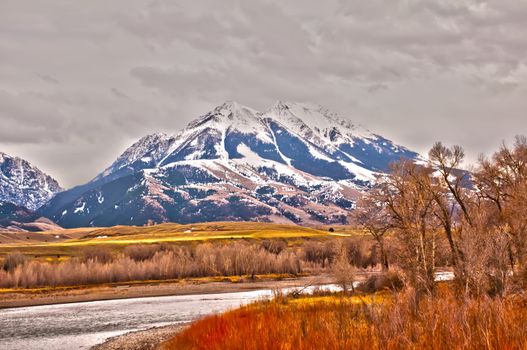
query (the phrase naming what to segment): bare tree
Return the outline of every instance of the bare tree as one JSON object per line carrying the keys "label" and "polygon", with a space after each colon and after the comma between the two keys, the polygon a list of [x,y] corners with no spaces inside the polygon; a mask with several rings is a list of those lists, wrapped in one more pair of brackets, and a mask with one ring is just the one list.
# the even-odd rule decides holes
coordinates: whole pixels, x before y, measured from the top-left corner
{"label": "bare tree", "polygon": [[[397,240],[399,248],[398,253],[400,262],[408,273],[410,282],[419,290],[432,292],[434,288],[437,219],[431,214],[434,209],[434,199],[428,190],[430,178],[430,169],[408,160],[403,160],[392,165],[392,171],[390,175],[379,178],[375,189],[371,191],[362,203],[364,207],[359,214],[363,216],[372,215],[368,220],[364,217],[360,220],[371,228],[378,237],[382,238],[387,230],[392,231],[394,236]],[[386,222],[381,224],[382,216]]]}
{"label": "bare tree", "polygon": [[467,272],[465,261],[465,256],[460,241],[463,236],[463,228],[473,226],[473,218],[474,196],[471,190],[470,175],[469,173],[460,169],[465,155],[463,149],[459,146],[447,147],[437,141],[429,151],[429,166],[433,171],[428,189],[436,204],[434,214],[441,224],[444,233],[449,243],[451,254],[451,261],[456,277],[461,286],[466,286]]}
{"label": "bare tree", "polygon": [[337,245],[337,257],[332,266],[333,274],[336,280],[336,283],[340,285],[345,293],[349,291],[354,291],[354,272],[355,268],[350,262],[348,251],[343,241],[339,241]]}
{"label": "bare tree", "polygon": [[493,295],[502,295],[507,289],[510,273],[519,270],[524,277],[523,286],[527,286],[527,179],[527,138],[518,136],[512,149],[505,145],[489,159],[481,156],[478,168],[471,173],[461,169],[465,151],[459,146],[447,147],[438,142],[430,149],[428,166],[405,160],[393,164],[391,174],[379,177],[375,186],[358,204],[356,216],[358,222],[370,233],[384,250],[384,235],[389,232],[396,240],[400,257],[398,262],[405,271],[416,278],[409,280],[418,288],[432,291],[436,256],[436,235],[442,231],[450,247],[450,260],[454,269],[457,283],[467,295],[479,295],[486,293]]}
{"label": "bare tree", "polygon": [[387,271],[389,268],[389,261],[384,241],[384,236],[393,226],[389,213],[385,205],[384,198],[381,188],[382,187],[376,186],[358,201],[354,216],[357,223],[363,227],[373,238],[379,247],[381,256],[381,263],[383,271]]}
{"label": "bare tree", "polygon": [[513,273],[517,265],[521,270],[525,265],[527,238],[527,220],[525,220],[527,213],[527,141],[525,137],[518,136],[512,149],[503,144],[500,150],[490,159],[480,156],[479,165],[474,177],[478,196],[492,206],[487,208],[488,214],[493,220],[492,224],[501,227],[501,231],[509,240],[508,250],[510,266]]}

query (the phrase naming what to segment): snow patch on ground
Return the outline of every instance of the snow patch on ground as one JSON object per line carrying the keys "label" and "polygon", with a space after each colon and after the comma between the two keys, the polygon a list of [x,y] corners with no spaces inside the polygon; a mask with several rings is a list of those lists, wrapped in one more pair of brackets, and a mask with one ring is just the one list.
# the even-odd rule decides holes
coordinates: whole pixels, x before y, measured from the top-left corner
{"label": "snow patch on ground", "polygon": [[348,169],[351,173],[355,174],[357,179],[359,180],[366,181],[370,182],[375,180],[377,173],[364,168],[353,163],[343,162],[345,161],[339,161],[340,164]]}

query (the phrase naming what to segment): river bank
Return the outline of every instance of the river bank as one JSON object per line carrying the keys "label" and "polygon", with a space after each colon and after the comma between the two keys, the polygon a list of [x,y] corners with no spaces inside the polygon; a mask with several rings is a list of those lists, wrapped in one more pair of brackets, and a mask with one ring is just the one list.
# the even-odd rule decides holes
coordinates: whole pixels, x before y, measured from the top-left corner
{"label": "river bank", "polygon": [[[285,288],[282,292],[292,291],[297,289],[307,292],[317,288],[335,288],[333,284],[327,285],[307,286],[324,279],[319,277],[315,279],[304,278],[295,280],[258,283],[222,284],[221,290],[237,288],[233,292],[214,293],[211,285],[202,286],[204,293],[200,294],[158,296],[118,299],[86,302],[77,302],[29,307],[7,308],[1,310],[0,325],[0,343],[4,348],[14,350],[35,350],[51,348],[58,350],[89,349],[100,344],[106,343],[107,349],[118,348],[151,348],[157,344],[162,343],[167,333],[175,334],[178,329],[166,329],[161,327],[186,324],[210,315],[222,313],[254,302],[274,298],[277,287]],[[264,286],[275,287],[264,289],[252,289]],[[151,330],[143,333],[130,333],[144,330]],[[288,286],[301,288],[287,289]],[[124,337],[118,337],[124,334],[129,334]]]}
{"label": "river bank", "polygon": [[222,281],[214,281],[203,279],[191,279],[167,282],[136,283],[85,287],[70,289],[40,290],[25,290],[4,292],[0,293],[0,309],[5,308],[60,304],[94,301],[148,297],[203,294],[224,293],[250,291],[264,289],[277,289],[315,285],[329,284],[333,282],[332,276],[324,274],[324,275],[272,279],[264,276],[253,279],[248,278],[237,279],[233,282],[228,280]]}
{"label": "river bank", "polygon": [[184,329],[189,323],[183,323],[181,324],[172,325],[161,327],[155,327],[145,330],[131,332],[127,333],[107,339],[104,343],[94,346],[89,350],[156,350],[160,349],[160,345],[171,338],[177,333]]}

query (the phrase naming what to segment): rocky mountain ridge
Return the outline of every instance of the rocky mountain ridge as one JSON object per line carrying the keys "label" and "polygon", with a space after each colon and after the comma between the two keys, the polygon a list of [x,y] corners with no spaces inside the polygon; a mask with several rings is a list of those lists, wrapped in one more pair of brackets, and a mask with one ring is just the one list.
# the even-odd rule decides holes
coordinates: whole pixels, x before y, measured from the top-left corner
{"label": "rocky mountain ridge", "polygon": [[37,209],[51,199],[54,195],[62,190],[57,181],[34,166],[27,161],[17,157],[13,157],[0,152],[0,203],[10,203],[33,210]]}
{"label": "rocky mountain ridge", "polygon": [[150,221],[158,222],[171,221],[184,223],[225,220],[245,220],[296,223],[305,225],[325,223],[347,223],[355,200],[377,175],[388,170],[390,162],[403,158],[420,159],[419,155],[315,105],[279,101],[265,112],[259,112],[234,102],[227,102],[193,121],[184,129],[173,135],[157,134],[147,135],[129,148],[109,167],[90,182],[59,194],[41,208],[39,212],[65,227],[88,226],[108,226],[118,224],[142,225]]}

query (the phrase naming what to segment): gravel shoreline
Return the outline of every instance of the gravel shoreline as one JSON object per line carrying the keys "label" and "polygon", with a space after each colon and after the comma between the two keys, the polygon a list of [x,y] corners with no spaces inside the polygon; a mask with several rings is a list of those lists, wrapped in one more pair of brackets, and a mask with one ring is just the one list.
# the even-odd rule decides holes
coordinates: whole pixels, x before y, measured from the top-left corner
{"label": "gravel shoreline", "polygon": [[107,339],[104,343],[92,347],[91,350],[157,350],[161,349],[161,344],[172,337],[186,327],[189,323],[178,324],[151,328],[146,330],[130,332]]}

